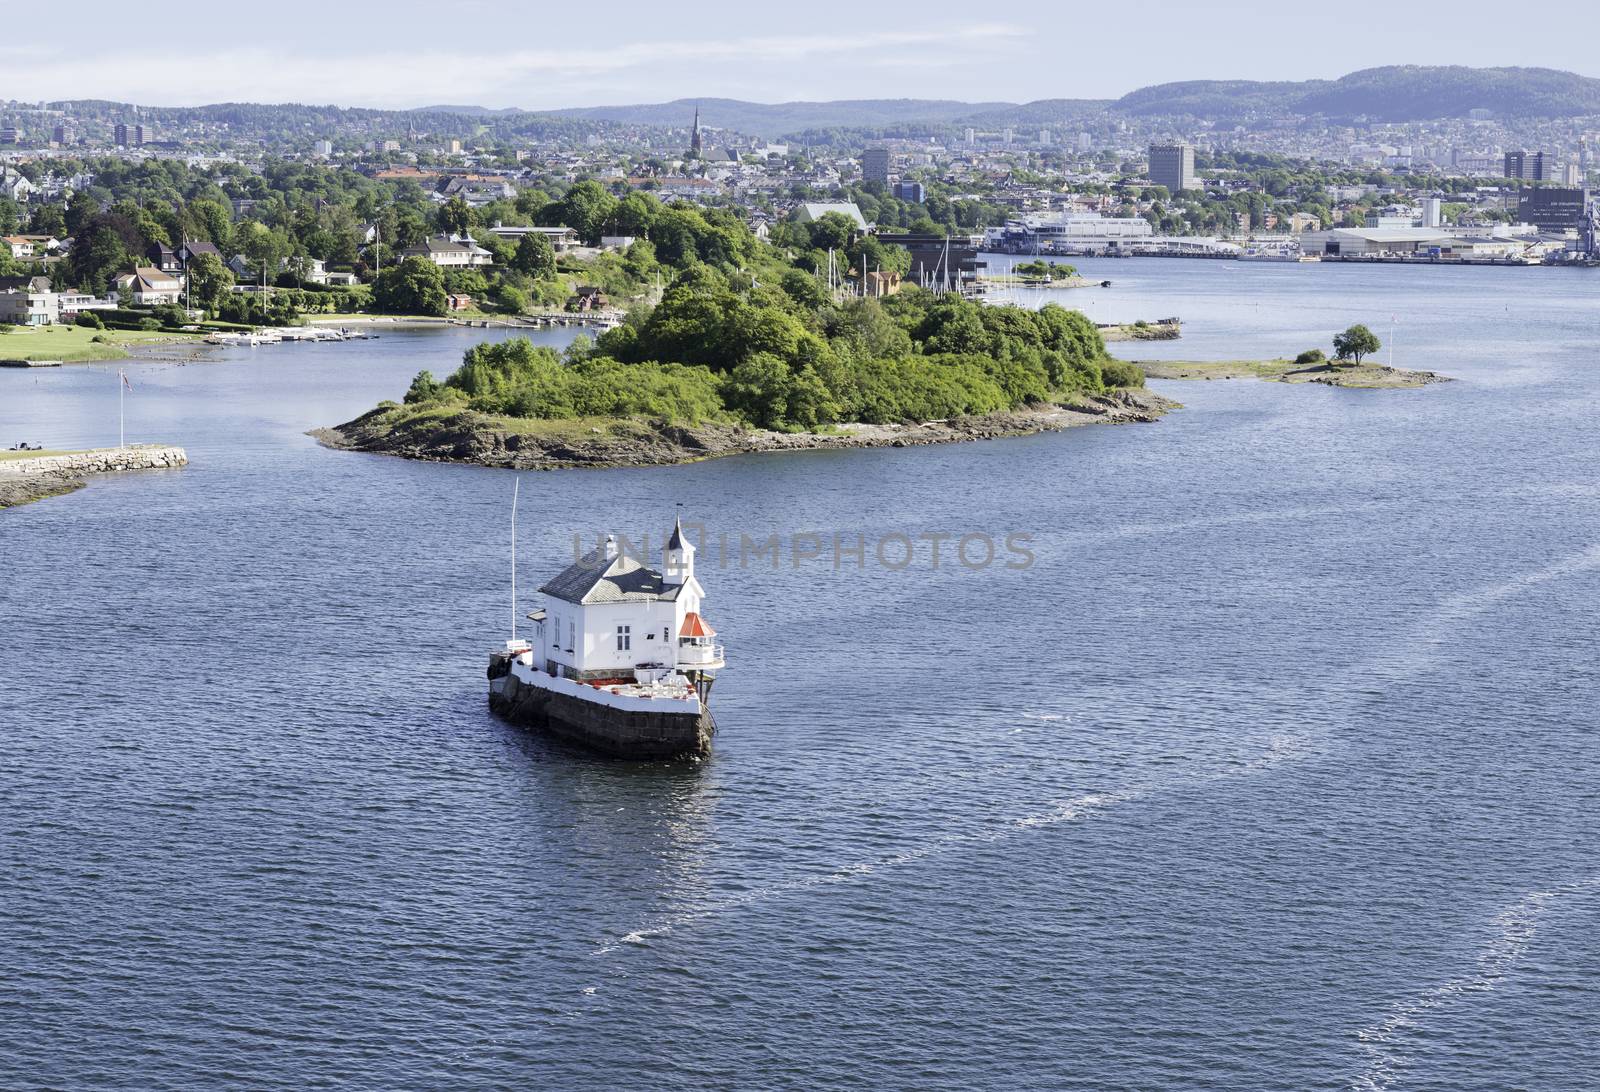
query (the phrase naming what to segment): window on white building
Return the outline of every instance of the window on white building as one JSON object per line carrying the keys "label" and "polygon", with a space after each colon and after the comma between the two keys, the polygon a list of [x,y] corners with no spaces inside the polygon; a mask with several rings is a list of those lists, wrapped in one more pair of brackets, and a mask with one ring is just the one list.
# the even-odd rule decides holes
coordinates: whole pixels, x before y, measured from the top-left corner
{"label": "window on white building", "polygon": [[631,627],[627,625],[618,625],[617,630],[617,651],[622,652],[631,651]]}
{"label": "window on white building", "polygon": [[575,648],[575,621],[569,619],[568,626],[568,652],[573,652]]}

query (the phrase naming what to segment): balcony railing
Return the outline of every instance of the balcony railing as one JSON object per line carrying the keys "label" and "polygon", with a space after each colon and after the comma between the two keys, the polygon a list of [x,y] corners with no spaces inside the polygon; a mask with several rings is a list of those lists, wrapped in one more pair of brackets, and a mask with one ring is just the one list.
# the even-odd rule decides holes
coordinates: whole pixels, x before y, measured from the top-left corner
{"label": "balcony railing", "polygon": [[707,644],[705,645],[683,645],[679,647],[677,659],[680,666],[719,664],[725,661],[724,648],[722,644]]}

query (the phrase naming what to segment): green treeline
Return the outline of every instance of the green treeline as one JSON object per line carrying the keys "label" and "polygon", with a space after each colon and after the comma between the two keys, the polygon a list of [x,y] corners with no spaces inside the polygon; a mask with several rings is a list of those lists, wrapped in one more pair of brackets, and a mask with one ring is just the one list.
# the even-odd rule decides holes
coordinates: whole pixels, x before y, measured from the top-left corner
{"label": "green treeline", "polygon": [[726,274],[706,264],[693,264],[676,278],[657,307],[637,312],[592,344],[580,339],[564,356],[521,339],[477,346],[468,352],[462,366],[441,383],[425,371],[412,384],[406,403],[468,408],[513,417],[648,416],[683,422],[733,420],[780,430],[811,430],[841,422],[910,422],[986,413],[1144,382],[1138,368],[1108,358],[1100,334],[1083,315],[1050,304],[1038,311],[990,306],[910,288],[886,299],[830,299],[808,271],[792,267],[770,281]]}

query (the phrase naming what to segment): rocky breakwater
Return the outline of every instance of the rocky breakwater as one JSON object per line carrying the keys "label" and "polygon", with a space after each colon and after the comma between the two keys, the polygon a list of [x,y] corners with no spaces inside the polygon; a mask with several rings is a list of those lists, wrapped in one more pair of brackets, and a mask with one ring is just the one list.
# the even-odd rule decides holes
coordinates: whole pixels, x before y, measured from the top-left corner
{"label": "rocky breakwater", "polygon": [[19,452],[0,452],[0,508],[11,507],[80,489],[88,476],[143,470],[180,468],[188,463],[186,452],[180,447],[164,445],[138,445],[127,447],[29,455]]}

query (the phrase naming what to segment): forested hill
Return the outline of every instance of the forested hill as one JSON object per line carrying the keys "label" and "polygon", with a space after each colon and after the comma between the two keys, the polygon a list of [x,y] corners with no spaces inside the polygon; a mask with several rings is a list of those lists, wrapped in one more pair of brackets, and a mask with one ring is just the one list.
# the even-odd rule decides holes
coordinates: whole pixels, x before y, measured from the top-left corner
{"label": "forested hill", "polygon": [[551,111],[558,116],[640,125],[688,126],[698,108],[703,124],[750,134],[774,137],[808,129],[854,128],[912,124],[948,124],[964,121],[973,115],[993,111],[1004,113],[1021,109],[1013,103],[974,103],[950,100],[902,99],[852,100],[766,104],[730,99],[711,98],[694,100],[681,99],[666,103],[589,107]]}
{"label": "forested hill", "polygon": [[1196,81],[1159,85],[1134,91],[1113,104],[1116,112],[1142,116],[1182,114],[1224,121],[1247,113],[1351,118],[1362,117],[1394,122],[1465,116],[1474,109],[1487,109],[1499,118],[1571,117],[1600,114],[1600,80],[1554,69],[1393,66],[1357,71],[1334,81],[1318,80],[1300,82]]}
{"label": "forested hill", "polygon": [[[580,134],[608,125],[688,127],[698,106],[702,125],[752,136],[824,141],[832,131],[849,130],[902,135],[968,125],[985,129],[1066,126],[1091,116],[1116,117],[1186,116],[1218,124],[1260,117],[1319,117],[1339,121],[1363,118],[1391,123],[1463,116],[1481,108],[1502,119],[1565,118],[1600,115],[1600,79],[1550,69],[1393,66],[1357,71],[1336,80],[1280,81],[1202,80],[1148,86],[1117,99],[1044,99],[1022,104],[915,99],[869,99],[767,104],[730,99],[681,99],[664,103],[585,107],[537,112],[458,105],[396,111],[300,105],[221,104],[188,108],[141,107],[141,118],[161,126],[197,122],[225,123],[244,133],[317,135],[353,120],[385,132],[415,128],[438,135],[466,135],[487,129],[502,135],[546,137]],[[83,116],[124,120],[132,108],[123,104],[83,101],[60,104]]]}
{"label": "forested hill", "polygon": [[894,99],[764,104],[728,99],[677,100],[669,103],[609,106],[553,111],[556,116],[631,124],[684,126],[699,107],[702,124],[771,137],[836,129],[887,129],[923,126],[974,126],[987,128],[1061,125],[1094,114],[1135,116],[1182,115],[1215,123],[1254,117],[1324,117],[1335,121],[1359,118],[1396,122],[1467,116],[1470,111],[1486,108],[1499,118],[1556,118],[1600,115],[1600,79],[1550,69],[1393,66],[1359,71],[1335,80],[1282,81],[1204,80],[1148,86],[1115,100],[1045,99],[1027,103],[966,103],[947,100]]}

